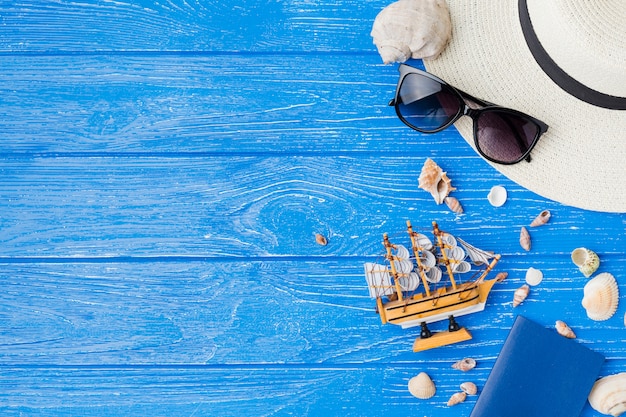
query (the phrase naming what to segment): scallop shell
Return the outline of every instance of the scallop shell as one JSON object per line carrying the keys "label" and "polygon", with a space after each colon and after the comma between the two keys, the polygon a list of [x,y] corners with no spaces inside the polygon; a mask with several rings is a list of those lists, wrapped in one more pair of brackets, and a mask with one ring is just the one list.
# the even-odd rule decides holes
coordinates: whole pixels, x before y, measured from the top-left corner
{"label": "scallop shell", "polygon": [[400,0],[390,4],[379,12],[372,25],[371,35],[381,57],[384,63],[403,62],[410,58],[436,58],[445,48],[451,36],[452,31],[450,15],[445,0]]}
{"label": "scallop shell", "polygon": [[463,208],[458,200],[454,197],[447,196],[444,200],[445,203],[451,211],[457,214],[461,214],[464,212]]}
{"label": "scallop shell", "polygon": [[589,277],[598,269],[600,262],[599,256],[594,252],[586,248],[581,247],[573,250],[571,256],[572,261],[587,278]]}
{"label": "scallop shell", "polygon": [[408,383],[408,389],[411,394],[417,398],[422,399],[428,399],[434,396],[436,392],[436,389],[434,384],[430,377],[425,372],[421,372],[416,376],[410,379]]}
{"label": "scallop shell", "polygon": [[617,309],[619,298],[618,285],[612,274],[604,272],[600,274],[588,281],[584,288],[584,296],[582,300],[582,304],[586,311],[589,318],[596,321],[602,321],[607,320],[612,317]]}
{"label": "scallop shell", "polygon": [[456,405],[465,401],[466,399],[467,394],[464,392],[457,392],[451,396],[447,403],[448,406],[452,406]]}
{"label": "scallop shell", "polygon": [[576,337],[576,336],[572,329],[564,322],[558,319],[555,323],[555,327],[558,333],[563,336],[567,338],[571,338],[572,339]]}
{"label": "scallop shell", "polygon": [[451,191],[457,189],[451,186],[451,180],[447,177],[447,173],[442,170],[432,159],[428,158],[425,162],[420,173],[418,187],[430,192],[437,204],[441,204]]}
{"label": "scallop shell", "polygon": [[531,227],[536,227],[541,226],[547,223],[551,216],[551,214],[549,210],[543,210],[530,224]]}
{"label": "scallop shell", "polygon": [[588,397],[589,402],[592,408],[603,414],[610,415],[616,417],[626,412],[626,371],[601,378],[595,382]]}
{"label": "scallop shell", "polygon": [[529,267],[526,273],[525,280],[528,285],[535,286],[541,283],[541,282],[543,278],[543,274],[541,270],[536,269],[532,267]]}
{"label": "scallop shell", "polygon": [[466,372],[472,369],[476,366],[476,361],[472,358],[465,358],[463,359],[458,361],[452,365],[452,368]]}
{"label": "scallop shell", "polygon": [[491,188],[487,198],[490,204],[495,207],[499,207],[503,205],[506,201],[507,197],[507,192],[505,188],[501,186],[495,186]]}
{"label": "scallop shell", "polygon": [[468,395],[476,395],[478,390],[476,384],[472,382],[465,382],[460,385],[461,390],[467,394]]}
{"label": "scallop shell", "polygon": [[323,246],[327,245],[328,241],[326,237],[323,235],[318,233],[315,235],[315,239],[318,244]]}
{"label": "scallop shell", "polygon": [[525,284],[520,287],[514,292],[513,303],[513,307],[516,307],[522,303],[527,297],[529,293],[530,288],[528,284]]}
{"label": "scallop shell", "polygon": [[520,231],[520,236],[519,243],[520,241],[520,246],[527,251],[530,251],[531,247],[531,244],[530,235],[528,231],[525,227],[522,227]]}

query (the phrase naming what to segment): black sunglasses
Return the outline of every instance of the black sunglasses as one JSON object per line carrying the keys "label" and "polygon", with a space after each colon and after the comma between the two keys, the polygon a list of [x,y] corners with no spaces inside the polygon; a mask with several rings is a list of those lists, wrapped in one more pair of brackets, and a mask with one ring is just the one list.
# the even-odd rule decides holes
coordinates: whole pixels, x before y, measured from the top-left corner
{"label": "black sunglasses", "polygon": [[434,75],[402,63],[399,68],[400,76],[396,91],[395,98],[388,104],[395,107],[398,117],[408,126],[422,133],[436,133],[448,127],[461,117],[467,115],[473,119],[473,132],[476,149],[487,160],[501,164],[514,164],[524,160],[531,161],[530,153],[541,135],[548,130],[548,124],[521,112],[496,105],[474,97],[448,84]]}

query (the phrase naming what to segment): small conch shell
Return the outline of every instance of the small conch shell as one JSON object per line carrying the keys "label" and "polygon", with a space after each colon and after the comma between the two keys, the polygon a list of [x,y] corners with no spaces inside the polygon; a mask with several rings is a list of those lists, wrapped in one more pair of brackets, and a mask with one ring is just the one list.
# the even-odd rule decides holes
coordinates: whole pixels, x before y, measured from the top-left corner
{"label": "small conch shell", "polygon": [[520,287],[514,292],[513,303],[513,307],[516,307],[522,303],[527,297],[529,293],[530,289],[529,284],[525,284]]}
{"label": "small conch shell", "polygon": [[589,318],[596,321],[602,321],[607,320],[614,315],[617,309],[619,298],[618,286],[614,276],[606,272],[600,274],[588,281],[584,288],[584,296],[582,300],[582,304],[586,311]]}
{"label": "small conch shell", "polygon": [[417,398],[422,399],[428,399],[434,396],[436,391],[435,385],[429,376],[425,372],[421,372],[416,376],[411,378],[408,383],[408,388],[410,393]]}
{"label": "small conch shell", "polygon": [[418,187],[430,192],[437,204],[441,204],[451,191],[457,189],[451,186],[451,180],[447,177],[447,173],[442,170],[432,159],[427,158],[422,168],[418,181]]}
{"label": "small conch shell", "polygon": [[454,197],[447,196],[444,200],[444,201],[448,207],[451,211],[457,214],[461,214],[464,212],[463,208],[458,200]]}
{"label": "small conch shell", "polygon": [[472,358],[465,358],[456,362],[452,365],[452,368],[466,372],[472,369],[476,366],[476,361]]}
{"label": "small conch shell", "polygon": [[519,237],[520,246],[527,251],[530,251],[531,248],[531,244],[530,235],[528,231],[525,227],[522,227],[520,231],[520,239]]}
{"label": "small conch shell", "polygon": [[323,235],[318,233],[315,235],[315,239],[318,244],[323,246],[327,245],[328,241],[326,237]]}
{"label": "small conch shell", "polygon": [[541,226],[547,223],[551,216],[551,214],[549,210],[544,210],[530,223],[530,227],[536,227]]}
{"label": "small conch shell", "polygon": [[465,382],[460,385],[461,390],[467,394],[468,395],[474,395],[476,394],[478,390],[476,384],[472,382]]}
{"label": "small conch shell", "polygon": [[497,274],[495,278],[495,281],[499,283],[505,280],[508,276],[508,272],[501,272]]}
{"label": "small conch shell", "polygon": [[585,248],[581,247],[573,250],[571,256],[572,261],[587,278],[589,277],[598,269],[600,262],[598,255],[594,252]]}
{"label": "small conch shell", "polygon": [[493,186],[488,194],[487,198],[490,204],[495,207],[500,207],[506,202],[507,198],[507,191],[504,187],[500,186]]}
{"label": "small conch shell", "polygon": [[447,403],[448,406],[452,406],[456,405],[465,401],[467,394],[464,392],[457,392],[451,396]]}
{"label": "small conch shell", "polygon": [[626,412],[626,371],[601,378],[595,382],[589,395],[588,400],[592,408],[600,413],[617,417]]}
{"label": "small conch shell", "polygon": [[451,36],[452,30],[450,15],[445,0],[400,0],[390,4],[379,12],[372,25],[371,35],[381,57],[384,63],[403,62],[411,58],[423,58],[427,59],[436,58],[445,48]]}
{"label": "small conch shell", "polygon": [[576,336],[572,329],[564,322],[558,319],[555,323],[555,327],[558,333],[564,337],[574,339]]}
{"label": "small conch shell", "polygon": [[532,267],[528,268],[528,269],[526,273],[525,280],[528,285],[535,286],[542,282],[543,276],[543,274],[541,270],[536,269]]}

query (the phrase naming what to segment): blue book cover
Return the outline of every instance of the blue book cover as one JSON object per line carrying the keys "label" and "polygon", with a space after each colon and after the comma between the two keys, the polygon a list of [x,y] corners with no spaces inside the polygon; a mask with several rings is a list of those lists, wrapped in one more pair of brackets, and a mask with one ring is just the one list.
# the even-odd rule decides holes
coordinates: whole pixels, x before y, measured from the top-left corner
{"label": "blue book cover", "polygon": [[580,415],[591,389],[597,378],[604,361],[604,357],[575,341],[559,335],[556,331],[544,327],[522,316],[518,316],[515,321],[483,389],[478,398],[470,417],[575,417]]}

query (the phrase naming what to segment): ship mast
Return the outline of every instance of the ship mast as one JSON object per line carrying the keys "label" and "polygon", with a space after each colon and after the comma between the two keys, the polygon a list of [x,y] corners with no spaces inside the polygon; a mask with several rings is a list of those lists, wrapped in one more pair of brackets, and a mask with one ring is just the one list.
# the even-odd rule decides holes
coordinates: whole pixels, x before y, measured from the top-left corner
{"label": "ship mast", "polygon": [[446,254],[444,248],[449,247],[444,244],[442,237],[443,233],[438,227],[437,223],[433,221],[433,233],[437,240],[439,246],[443,261],[444,265],[446,266],[446,270],[450,279],[453,289],[455,290],[457,289],[457,285],[450,265],[450,261]]}
{"label": "ship mast", "polygon": [[393,277],[397,295],[399,300],[403,299],[402,289],[399,283],[399,275],[396,269],[394,260],[396,260],[391,251],[393,246],[389,241],[387,233],[386,232],[383,236],[384,241],[383,242],[387,252],[387,256],[386,256],[389,261]]}
{"label": "ship mast", "polygon": [[412,249],[418,266],[419,271],[419,275],[422,282],[427,296],[431,295],[429,286],[425,274],[425,270],[422,265],[421,260],[419,254],[419,248],[416,241],[416,237],[417,233],[413,231],[412,227],[411,222],[407,220],[407,227],[408,231],[411,241],[412,245]]}

